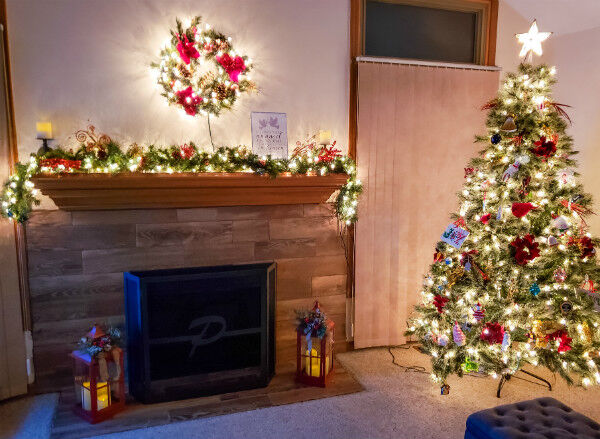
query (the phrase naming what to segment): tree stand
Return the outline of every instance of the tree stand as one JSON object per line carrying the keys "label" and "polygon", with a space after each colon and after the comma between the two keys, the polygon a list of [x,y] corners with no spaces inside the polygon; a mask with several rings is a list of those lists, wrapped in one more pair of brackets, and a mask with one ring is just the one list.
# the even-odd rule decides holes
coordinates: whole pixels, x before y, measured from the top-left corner
{"label": "tree stand", "polygon": [[[512,375],[510,374],[503,374],[498,386],[497,391],[497,397],[500,398],[501,396],[501,391],[504,385],[507,381],[511,379]],[[550,382],[549,382],[543,378],[535,374],[522,369],[519,370],[519,371],[536,379],[544,383],[548,386],[549,390],[552,391],[552,387]]]}

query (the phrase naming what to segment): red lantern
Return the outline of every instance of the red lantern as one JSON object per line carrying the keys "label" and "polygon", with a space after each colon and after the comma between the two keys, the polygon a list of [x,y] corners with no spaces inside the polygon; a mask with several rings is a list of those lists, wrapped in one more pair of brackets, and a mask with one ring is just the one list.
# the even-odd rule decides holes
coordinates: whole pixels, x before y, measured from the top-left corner
{"label": "red lantern", "polygon": [[297,381],[305,384],[314,386],[325,387],[327,383],[332,375],[333,367],[334,339],[334,322],[327,319],[327,330],[323,338],[311,337],[311,341],[307,340],[306,335],[301,331],[297,331],[297,370],[296,377]]}
{"label": "red lantern", "polygon": [[[74,412],[92,424],[106,420],[124,409],[125,403],[124,371],[123,366],[123,351],[115,346],[111,351],[93,357],[89,354],[78,351],[74,351],[70,354],[74,361],[74,381],[77,404],[73,408]],[[103,376],[108,371],[108,378]]]}

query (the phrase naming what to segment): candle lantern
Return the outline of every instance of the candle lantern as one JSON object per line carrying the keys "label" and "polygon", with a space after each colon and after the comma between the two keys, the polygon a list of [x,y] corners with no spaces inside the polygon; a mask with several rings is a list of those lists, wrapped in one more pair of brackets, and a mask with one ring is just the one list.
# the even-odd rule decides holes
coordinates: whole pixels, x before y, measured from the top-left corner
{"label": "candle lantern", "polygon": [[114,344],[116,340],[113,334],[118,331],[111,329],[108,334],[95,325],[90,332],[80,341],[80,349],[72,352],[71,356],[74,362],[74,382],[76,402],[73,411],[92,424],[108,419],[124,409],[125,401],[125,395],[123,365],[123,351]]}
{"label": "candle lantern", "polygon": [[297,327],[297,368],[296,377],[297,381],[306,384],[316,386],[325,387],[331,376],[333,369],[334,337],[335,327],[334,322],[326,318],[325,314],[321,311],[318,303],[316,301],[312,311],[297,311],[298,326]]}

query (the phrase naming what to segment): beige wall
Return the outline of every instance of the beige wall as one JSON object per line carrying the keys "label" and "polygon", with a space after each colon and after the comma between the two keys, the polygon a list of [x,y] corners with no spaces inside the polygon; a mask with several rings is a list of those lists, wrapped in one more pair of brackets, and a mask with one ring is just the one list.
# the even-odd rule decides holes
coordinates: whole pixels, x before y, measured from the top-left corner
{"label": "beige wall", "polygon": [[260,89],[259,94],[241,99],[233,112],[222,117],[212,125],[216,144],[250,144],[250,111],[288,112],[288,129],[290,145],[314,130],[329,129],[345,148],[347,142],[349,27],[349,2],[345,0],[218,0],[8,0],[8,18],[18,139],[21,156],[40,147],[35,138],[35,121],[43,119],[52,120],[57,142],[62,142],[75,131],[90,122],[116,139],[126,141],[166,143],[192,140],[208,145],[208,136],[205,119],[181,116],[175,108],[167,106],[152,77],[149,65],[156,57],[160,47],[168,38],[177,16],[183,18],[198,14],[215,28],[231,36],[236,49],[248,54],[256,65],[252,76]]}
{"label": "beige wall", "polygon": [[[572,105],[573,108],[567,109],[573,123],[568,132],[574,139],[574,147],[581,152],[578,157],[581,179],[586,191],[592,194],[596,199],[595,211],[600,213],[600,176],[597,171],[600,160],[600,73],[600,1],[590,0],[567,1],[563,0],[500,0],[497,50],[497,64],[507,71],[515,69],[519,62],[517,55],[519,46],[514,37],[514,33],[526,31],[535,16],[541,31],[554,31],[552,37],[543,44],[544,54],[542,61],[556,66],[558,83],[555,88],[554,98],[557,102]],[[588,221],[595,235],[600,235],[600,216],[592,216]]]}

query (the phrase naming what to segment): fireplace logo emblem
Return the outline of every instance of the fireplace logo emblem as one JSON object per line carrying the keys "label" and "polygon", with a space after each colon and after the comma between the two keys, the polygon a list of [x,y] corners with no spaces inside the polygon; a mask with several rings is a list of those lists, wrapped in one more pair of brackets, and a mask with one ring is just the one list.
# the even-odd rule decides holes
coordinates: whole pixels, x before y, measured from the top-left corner
{"label": "fireplace logo emblem", "polygon": [[[225,319],[220,316],[202,316],[191,321],[188,329],[191,330],[195,328],[201,328],[200,333],[191,337],[192,348],[189,354],[189,358],[193,358],[197,347],[206,345],[214,342],[222,338],[225,333],[227,326]],[[213,335],[206,335],[213,333]]]}

